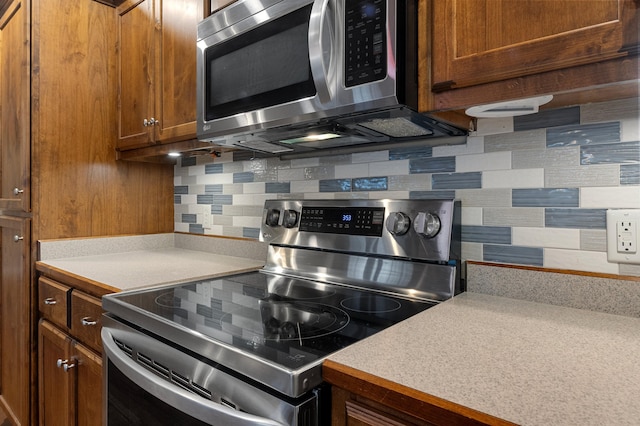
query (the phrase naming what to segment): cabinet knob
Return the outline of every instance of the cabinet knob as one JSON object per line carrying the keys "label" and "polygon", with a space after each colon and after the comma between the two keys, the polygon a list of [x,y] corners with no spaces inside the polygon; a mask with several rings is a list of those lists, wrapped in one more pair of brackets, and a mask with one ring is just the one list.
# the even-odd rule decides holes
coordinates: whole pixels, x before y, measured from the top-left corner
{"label": "cabinet knob", "polygon": [[56,305],[57,303],[57,302],[54,298],[50,297],[49,297],[45,299],[44,300],[44,304],[47,305]]}
{"label": "cabinet knob", "polygon": [[16,196],[21,194],[25,192],[24,191],[23,189],[20,189],[16,187],[13,190],[13,194],[16,195]]}
{"label": "cabinet knob", "polygon": [[18,235],[14,235],[13,240],[17,243],[25,239],[24,238],[24,237]]}
{"label": "cabinet knob", "polygon": [[69,364],[69,360],[58,359],[56,363],[57,367],[60,368],[61,368],[66,372],[70,369],[75,367],[76,365],[72,363],[73,364]]}
{"label": "cabinet knob", "polygon": [[143,126],[146,127],[155,126],[153,125],[159,124],[159,121],[152,117],[150,119],[146,119],[146,117],[143,121]]}
{"label": "cabinet knob", "polygon": [[92,320],[90,317],[83,317],[81,320],[81,324],[84,326],[94,326],[98,323],[97,322],[96,320]]}

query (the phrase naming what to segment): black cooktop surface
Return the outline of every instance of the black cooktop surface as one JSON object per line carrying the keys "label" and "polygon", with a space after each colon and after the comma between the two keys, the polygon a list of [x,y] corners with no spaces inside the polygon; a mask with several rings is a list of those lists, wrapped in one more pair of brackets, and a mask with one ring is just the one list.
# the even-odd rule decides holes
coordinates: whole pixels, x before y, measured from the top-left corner
{"label": "black cooktop surface", "polygon": [[[179,330],[192,331],[195,339],[201,335],[286,368],[296,370],[430,307],[436,303],[404,299],[400,297],[338,285],[328,284],[259,272],[253,272],[220,278],[193,282],[166,287],[115,294],[108,297],[118,305],[104,307],[123,319],[141,327],[153,329],[154,322],[169,324]],[[128,316],[131,306],[137,315]]]}

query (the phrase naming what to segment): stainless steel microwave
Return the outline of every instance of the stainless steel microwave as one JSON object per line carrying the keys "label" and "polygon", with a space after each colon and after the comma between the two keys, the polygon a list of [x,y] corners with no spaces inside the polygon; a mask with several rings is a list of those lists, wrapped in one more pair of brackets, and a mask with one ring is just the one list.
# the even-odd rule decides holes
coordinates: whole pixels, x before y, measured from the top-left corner
{"label": "stainless steel microwave", "polygon": [[464,130],[417,112],[417,0],[239,0],[213,14],[198,25],[197,58],[198,140],[276,154],[314,151],[320,149],[420,138],[436,138],[467,135]]}

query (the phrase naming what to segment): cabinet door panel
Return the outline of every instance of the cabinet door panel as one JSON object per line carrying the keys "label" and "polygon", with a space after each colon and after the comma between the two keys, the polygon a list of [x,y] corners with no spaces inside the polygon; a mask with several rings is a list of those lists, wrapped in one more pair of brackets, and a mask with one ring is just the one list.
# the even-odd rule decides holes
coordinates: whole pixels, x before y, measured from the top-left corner
{"label": "cabinet door panel", "polygon": [[632,7],[628,0],[499,0],[443,0],[434,2],[433,65],[435,89],[457,88],[550,71],[625,56],[625,46],[630,40],[625,29],[631,21],[637,23],[637,7]]}
{"label": "cabinet door panel", "polygon": [[41,321],[39,328],[38,350],[39,366],[39,425],[44,426],[68,426],[73,424],[75,403],[73,403],[74,383],[73,377],[75,366],[66,371],[57,365],[58,360],[67,360],[70,365],[76,362],[71,356],[71,341],[69,337],[47,321]]}
{"label": "cabinet door panel", "polygon": [[31,331],[35,325],[31,321],[30,309],[31,305],[30,262],[30,220],[0,216],[1,252],[0,311],[0,403],[16,425],[30,425],[29,415],[31,370],[30,365],[31,355]]}
{"label": "cabinet door panel", "polygon": [[75,342],[73,352],[78,365],[77,374],[76,398],[77,410],[77,426],[95,426],[101,424],[102,414],[102,396],[103,392],[102,379],[102,361],[100,356],[89,349]]}
{"label": "cabinet door panel", "polygon": [[8,58],[0,63],[0,167],[1,190],[0,201],[0,209],[30,211],[30,91],[29,6],[27,1],[14,1],[0,18],[0,58]]}
{"label": "cabinet door panel", "polygon": [[157,3],[159,10],[157,16],[161,17],[161,34],[158,47],[158,76],[156,88],[156,99],[155,114],[160,123],[155,126],[156,136],[156,141],[167,142],[196,138],[196,52],[197,24],[203,17],[203,2],[199,0],[166,0]]}
{"label": "cabinet door panel", "polygon": [[153,110],[153,97],[152,93],[155,80],[154,33],[154,0],[131,0],[122,4],[118,9],[118,41],[119,53],[118,70],[119,84],[118,103],[119,127],[119,148],[129,148],[147,145],[153,143],[152,137],[153,133],[143,125],[144,120],[152,118]]}

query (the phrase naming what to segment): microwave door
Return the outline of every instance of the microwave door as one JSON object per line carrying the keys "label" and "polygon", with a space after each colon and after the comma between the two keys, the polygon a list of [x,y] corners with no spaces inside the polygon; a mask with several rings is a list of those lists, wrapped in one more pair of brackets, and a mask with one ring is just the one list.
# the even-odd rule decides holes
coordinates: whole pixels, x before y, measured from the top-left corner
{"label": "microwave door", "polygon": [[337,30],[341,27],[336,22],[336,7],[335,0],[318,0],[315,1],[311,12],[308,37],[310,66],[317,92],[317,96],[319,101],[324,104],[329,104],[335,97],[335,92],[337,83],[336,78],[337,57],[339,53],[337,48],[338,42],[341,38],[341,34],[337,34]]}

